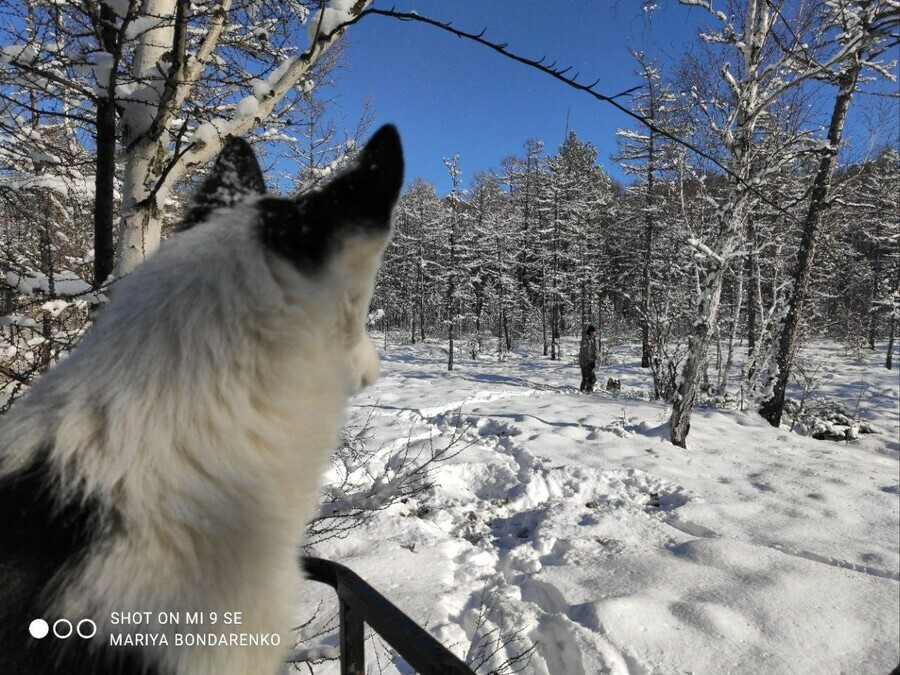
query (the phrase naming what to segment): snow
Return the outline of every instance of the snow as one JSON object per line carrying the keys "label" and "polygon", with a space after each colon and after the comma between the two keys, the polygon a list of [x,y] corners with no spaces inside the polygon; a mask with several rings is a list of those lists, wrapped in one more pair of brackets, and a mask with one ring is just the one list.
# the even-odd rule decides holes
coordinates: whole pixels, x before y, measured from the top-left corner
{"label": "snow", "polygon": [[328,5],[324,10],[315,12],[310,19],[308,25],[308,37],[311,43],[319,36],[327,36],[336,30],[340,25],[349,21],[353,18],[352,9],[358,0],[329,0]]}
{"label": "snow", "polygon": [[53,164],[59,164],[61,160],[55,155],[43,152],[34,151],[26,153],[30,159],[36,163]]}
{"label": "snow", "polygon": [[[823,363],[817,395],[841,400],[858,418],[884,431],[847,442],[820,441],[768,425],[754,412],[696,408],[686,451],[668,443],[667,406],[647,399],[650,375],[638,367],[640,347],[618,348],[614,364],[599,367],[598,382],[620,378],[621,393],[578,394],[578,366],[519,351],[503,362],[456,359],[454,372],[446,372],[446,347],[430,343],[413,346],[388,345],[379,382],[352,400],[347,424],[358,430],[369,420],[364,444],[376,452],[358,472],[384,473],[408,443],[438,447],[458,437],[464,450],[438,467],[435,488],[378,512],[344,538],[319,542],[312,553],[348,565],[461,657],[471,657],[499,631],[516,638],[493,658],[492,667],[533,646],[536,651],[524,672],[540,674],[765,672],[770,673],[888,673],[900,660],[900,496],[897,375],[883,368],[884,350],[858,358],[827,342],[806,350],[799,357]],[[321,600],[333,604],[331,589],[309,584],[298,617],[305,622]],[[300,645],[304,649],[334,647],[336,637]],[[382,649],[383,673],[408,672],[405,666],[386,665]],[[317,665],[315,673],[338,673],[336,663]],[[578,352],[575,343],[562,345],[567,355]],[[370,640],[368,664],[377,662]]]}
{"label": "snow", "polygon": [[72,305],[72,303],[61,300],[53,300],[42,304],[40,308],[48,312],[49,312],[51,316],[56,317]]}
{"label": "snow", "polygon": [[[6,284],[21,294],[31,295],[38,293],[49,293],[50,287],[50,280],[47,276],[34,272],[30,272],[23,276],[11,271],[6,271]],[[72,271],[62,271],[53,276],[53,287],[56,295],[62,297],[70,297],[82,295],[91,291],[91,286]],[[56,306],[47,309],[56,309]]]}
{"label": "snow", "polygon": [[37,58],[37,52],[33,46],[29,45],[11,45],[0,47],[0,64],[8,64],[13,62],[17,62],[23,64],[30,64]]}
{"label": "snow", "polygon": [[134,40],[141,36],[166,24],[163,17],[148,15],[143,15],[135,18],[129,23],[126,32],[126,40]]}
{"label": "snow", "polygon": [[[159,70],[154,68],[154,74],[152,78],[148,76],[145,80],[152,83],[147,85],[137,81],[122,82],[116,86],[116,97],[122,108],[122,119],[132,137],[136,137],[148,130],[152,125],[162,87]],[[102,89],[96,92],[102,94]]]}
{"label": "snow", "polygon": [[193,138],[194,142],[209,145],[215,144],[218,140],[218,132],[216,127],[211,123],[207,122],[197,126],[193,134]]}
{"label": "snow", "polygon": [[114,63],[115,58],[113,54],[103,51],[99,51],[91,53],[91,60],[94,65],[92,68],[97,85],[103,93],[108,89],[110,77]]}
{"label": "snow", "polygon": [[259,101],[266,99],[274,94],[274,90],[277,84],[297,61],[297,57],[291,56],[283,60],[277,67],[273,69],[265,79],[255,78],[250,80],[252,95]]}
{"label": "snow", "polygon": [[198,125],[193,134],[193,142],[210,145],[214,145],[219,142],[219,139],[227,136],[236,124],[232,120],[217,119],[210,122],[206,122]]}
{"label": "snow", "polygon": [[254,95],[249,95],[237,103],[236,110],[236,116],[235,123],[246,117],[251,117],[256,116],[259,110],[259,99]]}
{"label": "snow", "polygon": [[257,100],[262,99],[269,95],[272,90],[272,86],[268,81],[257,78],[250,79],[250,84],[252,89],[253,95]]}

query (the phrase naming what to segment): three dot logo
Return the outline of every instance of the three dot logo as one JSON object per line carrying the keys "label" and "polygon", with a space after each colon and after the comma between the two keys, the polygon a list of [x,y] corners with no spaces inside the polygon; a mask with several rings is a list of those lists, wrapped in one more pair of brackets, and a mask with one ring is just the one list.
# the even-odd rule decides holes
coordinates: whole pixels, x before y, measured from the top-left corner
{"label": "three dot logo", "polygon": [[[66,619],[58,619],[53,623],[52,628],[53,635],[59,639],[66,639],[75,634],[84,639],[90,639],[96,634],[97,630],[96,623],[90,619],[82,619],[73,626],[72,622]],[[35,619],[29,625],[29,632],[32,637],[36,639],[44,639],[50,632],[50,625],[43,619]]]}

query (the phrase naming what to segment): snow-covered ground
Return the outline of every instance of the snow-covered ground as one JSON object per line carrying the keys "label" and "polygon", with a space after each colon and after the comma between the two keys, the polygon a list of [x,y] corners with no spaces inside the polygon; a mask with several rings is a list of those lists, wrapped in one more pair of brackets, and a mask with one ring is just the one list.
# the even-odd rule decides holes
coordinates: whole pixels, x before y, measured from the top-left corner
{"label": "snow-covered ground", "polygon": [[[814,396],[833,397],[881,431],[847,443],[818,440],[770,427],[755,413],[698,408],[685,451],[667,442],[667,406],[647,400],[649,373],[637,367],[637,351],[623,348],[597,373],[600,386],[610,377],[621,378],[621,393],[578,393],[579,370],[569,358],[554,363],[536,354],[515,353],[504,363],[459,360],[453,373],[446,372],[446,351],[437,345],[391,346],[382,356],[382,377],[351,403],[348,424],[359,429],[368,418],[367,446],[377,451],[369,469],[377,472],[407,440],[437,447],[455,437],[464,450],[439,468],[433,490],[386,509],[344,538],[318,544],[316,554],[348,565],[463,658],[489,653],[507,641],[487,664],[495,666],[533,647],[535,651],[523,672],[558,675],[609,673],[887,673],[900,662],[900,458],[897,372],[883,369],[883,350],[856,358],[834,345],[821,344],[801,356],[819,365]],[[412,672],[403,662],[390,664],[383,647],[370,640],[369,672]],[[308,613],[330,590],[310,584],[302,612]],[[316,667],[316,673],[338,673],[333,661]]]}

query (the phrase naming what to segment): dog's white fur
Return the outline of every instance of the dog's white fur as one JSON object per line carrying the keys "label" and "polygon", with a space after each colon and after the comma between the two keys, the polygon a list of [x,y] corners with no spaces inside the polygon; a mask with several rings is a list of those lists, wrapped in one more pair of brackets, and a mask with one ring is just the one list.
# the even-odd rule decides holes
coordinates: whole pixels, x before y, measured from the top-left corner
{"label": "dog's white fur", "polygon": [[[324,268],[309,276],[260,244],[250,222],[255,216],[253,200],[215,214],[212,220],[177,235],[120,284],[102,317],[70,358],[44,376],[30,393],[28,405],[15,406],[4,421],[4,436],[0,441],[0,477],[28,464],[42,448],[51,448],[49,460],[61,494],[81,488],[104,504],[116,504],[123,523],[56,599],[52,609],[58,617],[94,617],[102,634],[112,611],[190,611],[243,612],[243,624],[228,631],[280,634],[281,649],[240,647],[146,649],[144,658],[157,661],[163,671],[194,675],[275,673],[283,659],[301,581],[297,555],[303,527],[315,510],[320,478],[337,440],[347,397],[376,378],[379,357],[363,326],[387,232],[349,236]],[[169,637],[186,626],[116,626],[116,631],[167,633]],[[219,632],[221,624],[196,630]]]}

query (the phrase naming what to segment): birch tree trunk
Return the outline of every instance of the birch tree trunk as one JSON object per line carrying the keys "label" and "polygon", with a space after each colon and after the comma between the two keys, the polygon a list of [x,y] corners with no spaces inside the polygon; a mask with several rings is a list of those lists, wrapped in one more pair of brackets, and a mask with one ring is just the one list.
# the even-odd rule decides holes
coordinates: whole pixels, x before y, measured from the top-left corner
{"label": "birch tree trunk", "polygon": [[[726,14],[713,10],[712,3],[702,0],[681,0],[682,4],[701,6],[711,12],[724,25],[723,33],[711,40],[727,43],[740,60],[740,80],[734,76],[727,61],[721,67],[720,74],[729,94],[710,104],[701,100],[699,107],[708,116],[710,125],[720,136],[730,156],[731,186],[725,202],[718,210],[718,235],[711,246],[696,246],[703,254],[697,315],[688,343],[688,349],[674,398],[670,426],[670,440],[676,446],[685,447],[700,382],[705,373],[708,350],[717,319],[723,283],[729,260],[743,237],[754,198],[748,186],[758,182],[765,170],[760,156],[754,153],[757,121],[782,94],[813,74],[811,69],[794,79],[770,78],[771,74],[793,57],[783,54],[773,60],[767,53],[767,45],[778,10],[765,0],[746,0],[740,31]],[[717,109],[725,117],[715,117]]]}
{"label": "birch tree trunk", "polygon": [[721,74],[731,94],[729,124],[719,129],[731,158],[731,170],[740,180],[733,180],[727,200],[718,213],[718,238],[715,251],[707,249],[701,270],[702,276],[696,318],[688,343],[687,353],[674,397],[670,425],[670,442],[684,449],[701,380],[705,372],[708,351],[718,314],[723,284],[729,257],[735,250],[745,229],[751,204],[751,196],[746,187],[754,174],[751,152],[756,121],[760,112],[760,70],[764,59],[763,50],[772,25],[772,16],[768,3],[749,0],[745,8],[742,38],[732,37],[734,47],[742,59],[743,80],[738,81],[730,74],[728,64],[723,65]]}
{"label": "birch tree trunk", "polygon": [[722,214],[724,219],[721,228],[723,235],[720,241],[719,254],[707,256],[702,270],[701,289],[698,300],[697,315],[688,343],[687,353],[674,398],[670,424],[670,442],[685,449],[687,436],[690,430],[692,411],[706,367],[708,352],[718,314],[723,284],[727,267],[725,260],[735,249],[746,222],[750,206],[750,196],[740,183],[734,189],[735,203],[731,209]]}
{"label": "birch tree trunk", "polygon": [[[180,137],[173,142],[169,129],[190,99],[198,81],[216,49],[227,23],[232,0],[221,0],[209,9],[210,19],[196,53],[187,54],[188,13],[192,7],[190,0],[142,0],[141,15],[156,17],[158,21],[139,35],[132,70],[133,80],[139,88],[139,96],[119,102],[125,109],[123,116],[125,152],[125,169],[115,273],[119,277],[129,272],[159,246],[164,205],[173,185],[193,169],[208,162],[217,155],[226,137],[242,136],[271,115],[277,104],[313,67],[334,42],[343,34],[345,27],[340,27],[327,34],[316,33],[306,52],[291,61],[271,84],[268,93],[258,100],[258,107],[253,115],[238,116],[215,128],[218,133],[204,135],[185,148]],[[372,1],[361,0],[352,7],[351,16],[357,17]]]}
{"label": "birch tree trunk", "polygon": [[750,287],[747,297],[747,333],[749,358],[751,359],[756,349],[757,337],[757,316],[762,314],[761,284],[757,251],[757,241],[754,224],[750,221],[748,229],[748,236],[749,254],[747,258],[747,271]]}
{"label": "birch tree trunk", "polygon": [[735,272],[737,276],[737,284],[733,291],[733,311],[731,324],[731,328],[728,339],[728,343],[727,354],[724,366],[720,372],[718,387],[720,393],[724,395],[727,390],[729,375],[733,364],[734,346],[737,335],[743,298],[744,266],[740,265]]}
{"label": "birch tree trunk", "polygon": [[[138,101],[128,101],[123,122],[126,150],[121,217],[117,249],[117,275],[121,276],[131,270],[158,247],[161,234],[161,207],[171,184],[160,183],[160,179],[169,159],[169,135],[165,125],[154,130],[153,117],[154,109],[163,104],[164,79],[157,65],[165,53],[175,49],[174,40],[176,23],[185,21],[184,15],[176,16],[176,8],[183,11],[183,5],[177,0],[142,0],[142,15],[157,18],[155,25],[139,34],[130,77],[142,88],[142,98],[150,95],[150,100],[142,107]],[[177,111],[158,110],[158,114],[173,114]]]}

